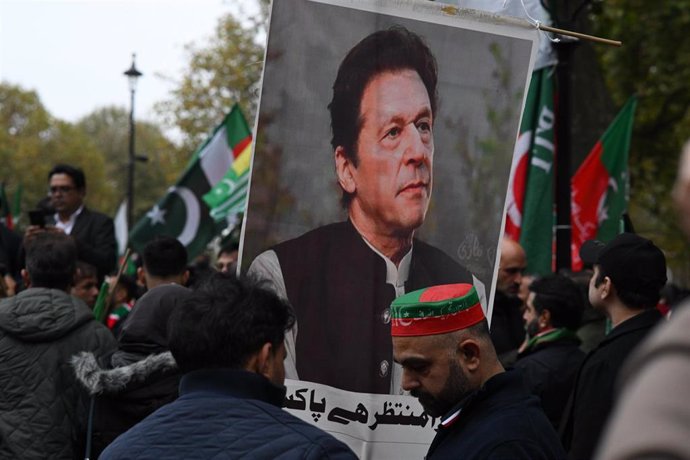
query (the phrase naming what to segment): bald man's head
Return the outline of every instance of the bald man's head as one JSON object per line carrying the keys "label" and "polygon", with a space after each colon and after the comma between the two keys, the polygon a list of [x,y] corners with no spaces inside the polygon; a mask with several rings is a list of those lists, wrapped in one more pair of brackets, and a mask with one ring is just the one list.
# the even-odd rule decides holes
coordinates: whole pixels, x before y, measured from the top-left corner
{"label": "bald man's head", "polygon": [[518,295],[523,272],[527,268],[526,255],[520,244],[509,238],[505,237],[501,241],[500,250],[501,248],[501,254],[498,273],[497,286],[497,290],[509,296],[514,297]]}

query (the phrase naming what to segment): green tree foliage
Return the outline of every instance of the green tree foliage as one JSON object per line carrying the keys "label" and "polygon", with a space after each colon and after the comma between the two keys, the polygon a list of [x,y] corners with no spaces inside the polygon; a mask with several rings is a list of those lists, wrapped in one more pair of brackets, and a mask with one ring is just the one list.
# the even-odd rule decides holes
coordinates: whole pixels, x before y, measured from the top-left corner
{"label": "green tree foliage", "polygon": [[111,194],[105,182],[104,159],[99,154],[97,146],[82,132],[70,124],[53,118],[43,106],[37,94],[8,83],[0,83],[0,163],[3,167],[0,171],[0,180],[4,181],[10,194],[15,192],[20,183],[23,185],[22,208],[24,212],[35,207],[39,200],[46,196],[47,188],[47,174],[55,163],[69,163],[82,167],[87,175],[88,203],[96,209],[110,206]]}
{"label": "green tree foliage", "polygon": [[211,129],[221,122],[234,103],[239,103],[250,121],[254,119],[258,97],[258,83],[261,77],[264,49],[256,40],[257,34],[262,30],[263,12],[256,17],[241,22],[235,17],[229,14],[219,20],[214,35],[206,46],[186,45],[190,57],[188,65],[170,95],[170,99],[159,104],[156,109],[168,125],[178,128],[185,136],[183,146],[190,151],[195,149],[206,137]]}
{"label": "green tree foliage", "polygon": [[[135,182],[134,186],[135,198],[134,219],[138,219],[164,195],[167,188],[172,185],[183,170],[191,152],[180,149],[164,136],[160,127],[148,122],[136,122],[136,152],[138,156],[145,156],[149,161],[135,163]],[[81,119],[77,125],[78,129],[87,135],[92,142],[99,147],[100,154],[105,160],[105,180],[115,200],[106,211],[113,215],[117,207],[126,196],[129,158],[129,113],[125,109],[116,107],[105,107],[97,110]]]}
{"label": "green tree foliage", "polygon": [[637,94],[639,98],[630,155],[631,185],[631,215],[637,230],[655,239],[666,252],[671,264],[686,283],[690,280],[690,259],[686,240],[677,227],[677,216],[669,195],[676,174],[678,153],[684,141],[690,137],[690,38],[686,31],[690,29],[690,0],[666,0],[652,3],[639,0],[595,0],[592,5],[590,20],[595,34],[623,40],[623,48],[600,46],[597,49],[608,88],[619,108],[631,94]]}

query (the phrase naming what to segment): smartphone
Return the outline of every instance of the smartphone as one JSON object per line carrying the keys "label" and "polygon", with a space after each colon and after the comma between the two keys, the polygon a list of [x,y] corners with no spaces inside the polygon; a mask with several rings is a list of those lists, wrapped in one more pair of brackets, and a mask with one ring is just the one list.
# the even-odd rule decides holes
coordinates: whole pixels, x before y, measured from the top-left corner
{"label": "smartphone", "polygon": [[32,210],[30,211],[29,212],[29,216],[30,224],[34,226],[45,227],[45,214],[43,211],[39,210]]}

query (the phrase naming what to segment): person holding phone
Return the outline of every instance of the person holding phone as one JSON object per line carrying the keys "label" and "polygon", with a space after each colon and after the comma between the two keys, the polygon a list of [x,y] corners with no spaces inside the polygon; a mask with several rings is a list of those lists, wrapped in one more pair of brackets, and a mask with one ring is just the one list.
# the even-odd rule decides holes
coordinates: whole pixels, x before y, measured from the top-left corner
{"label": "person holding phone", "polygon": [[89,263],[97,268],[99,282],[103,280],[104,276],[114,270],[116,266],[117,245],[113,220],[104,214],[88,209],[84,203],[86,192],[86,181],[84,173],[80,168],[64,164],[58,164],[52,168],[48,175],[49,185],[48,194],[49,204],[54,210],[54,214],[41,215],[41,211],[30,211],[30,218],[31,224],[25,232],[25,243],[31,240],[38,234],[45,232],[62,232],[72,237],[77,245],[78,255],[79,260]]}

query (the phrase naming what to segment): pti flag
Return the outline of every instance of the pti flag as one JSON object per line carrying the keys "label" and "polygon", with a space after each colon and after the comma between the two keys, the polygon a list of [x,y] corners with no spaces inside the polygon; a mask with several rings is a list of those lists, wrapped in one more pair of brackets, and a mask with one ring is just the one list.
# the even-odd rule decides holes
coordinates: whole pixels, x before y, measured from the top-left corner
{"label": "pti flag", "polygon": [[547,67],[533,72],[513,158],[511,182],[509,187],[506,211],[506,234],[515,240],[520,242],[528,255],[528,272],[536,274],[545,275],[552,272],[553,236],[553,203],[554,197],[553,184],[554,158],[555,154],[554,67]]}
{"label": "pti flag", "polygon": [[585,240],[596,239],[607,242],[621,232],[623,227],[623,216],[627,207],[629,187],[628,178],[628,157],[635,110],[637,102],[633,95],[626,103],[600,140],[596,144],[571,180],[572,266],[575,271],[582,269],[582,262],[579,256],[580,247]]}
{"label": "pti flag", "polygon": [[208,193],[204,195],[203,199],[209,207],[211,216],[216,221],[222,221],[245,210],[250,165],[251,161],[252,136],[246,121],[239,109],[236,105],[229,115],[226,124],[228,145],[232,151],[231,164],[224,177]]}
{"label": "pti flag", "polygon": [[224,222],[216,222],[211,218],[209,208],[201,198],[223,179],[226,173],[233,163],[234,156],[231,147],[235,135],[231,130],[236,126],[234,120],[241,114],[236,104],[220,125],[216,127],[211,137],[195,152],[186,169],[176,184],[168,189],[168,193],[135,225],[129,236],[130,245],[138,252],[142,252],[146,244],[157,235],[162,234],[175,237],[186,246],[190,260],[202,252],[209,241],[225,227]]}

